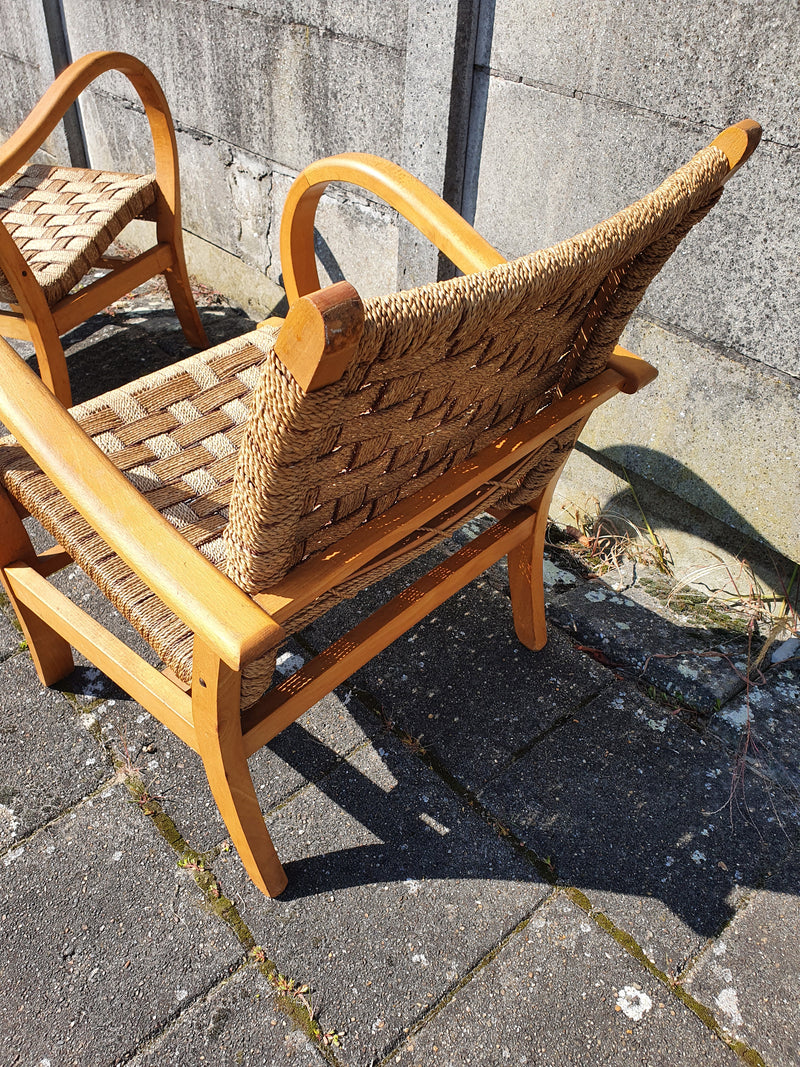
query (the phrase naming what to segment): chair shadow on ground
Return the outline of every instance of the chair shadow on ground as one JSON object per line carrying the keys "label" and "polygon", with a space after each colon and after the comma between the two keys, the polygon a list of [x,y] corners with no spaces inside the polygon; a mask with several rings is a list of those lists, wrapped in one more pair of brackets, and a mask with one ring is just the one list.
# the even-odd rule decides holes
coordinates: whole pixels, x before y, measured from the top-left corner
{"label": "chair shadow on ground", "polygon": [[[731,917],[740,892],[769,883],[773,889],[796,893],[799,887],[782,881],[781,864],[796,843],[795,802],[772,784],[753,777],[731,805],[731,776],[736,756],[705,735],[703,722],[687,723],[647,699],[632,682],[591,664],[595,674],[571,703],[550,682],[569,639],[554,626],[550,644],[540,653],[529,652],[515,640],[508,596],[480,578],[357,674],[341,692],[361,695],[396,725],[392,734],[357,699],[352,705],[373,745],[364,749],[369,774],[353,755],[347,761],[296,723],[268,747],[314,786],[313,825],[286,862],[289,885],[281,900],[296,900],[337,889],[412,879],[489,879],[555,883],[577,887],[602,909],[613,896],[656,902],[702,937],[714,937]],[[164,366],[190,353],[172,311],[133,310],[93,318],[69,336],[68,356],[76,403]],[[200,308],[212,344],[252,328],[253,322],[236,308]],[[451,724],[431,739],[423,737],[429,763],[397,739],[399,731],[417,737],[428,719],[433,699],[439,723]],[[418,653],[439,632],[438,682],[432,698],[430,663],[422,670]],[[306,797],[282,807],[272,819],[280,824],[310,802]],[[585,670],[586,657],[570,648],[575,674]],[[623,455],[610,448],[606,459],[619,462]],[[491,770],[482,781],[474,769],[482,765]],[[109,336],[113,336],[114,363],[109,364]],[[497,663],[504,669],[498,696]],[[206,789],[198,761],[198,788]]]}
{"label": "chair shadow on ground", "polygon": [[[735,788],[736,755],[706,734],[702,718],[689,723],[647,698],[634,683],[607,669],[573,704],[563,704],[555,685],[549,712],[530,702],[529,691],[544,689],[562,668],[565,637],[551,626],[551,645],[539,654],[518,647],[514,665],[509,651],[515,644],[509,603],[506,612],[507,633],[486,639],[486,620],[494,624],[498,591],[479,581],[466,589],[467,607],[453,599],[409,634],[416,651],[431,643],[434,628],[464,635],[453,641],[438,685],[409,653],[403,637],[339,691],[360,694],[393,723],[393,736],[351,699],[350,706],[372,739],[371,774],[350,761],[317,778],[313,769],[332,761],[331,751],[296,724],[270,744],[271,751],[315,782],[310,825],[298,842],[309,851],[288,861],[289,886],[282,899],[292,899],[375,882],[458,878],[539,881],[577,887],[601,910],[614,909],[612,898],[632,898],[668,912],[702,939],[716,935],[731,918],[740,895],[769,881],[772,889],[796,893],[799,887],[781,880],[780,865],[797,844],[797,798],[753,774]],[[489,682],[481,667],[502,659],[502,698],[517,718],[511,733],[493,729],[483,709]],[[446,728],[426,741],[425,761],[397,736],[419,734],[434,702],[439,723],[453,721],[450,746]],[[587,658],[571,648],[576,674]],[[459,678],[463,684],[450,690],[442,678]],[[475,770],[482,765],[490,769],[481,781]],[[506,756],[497,760],[499,735]]]}

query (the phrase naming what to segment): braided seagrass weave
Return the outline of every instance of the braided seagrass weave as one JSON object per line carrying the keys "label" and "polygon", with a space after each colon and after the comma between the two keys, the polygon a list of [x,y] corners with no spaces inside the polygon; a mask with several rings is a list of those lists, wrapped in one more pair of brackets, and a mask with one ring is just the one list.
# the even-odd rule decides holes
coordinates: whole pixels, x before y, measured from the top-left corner
{"label": "braided seagrass weave", "polygon": [[[45,293],[48,304],[52,305],[66,295],[97,262],[126,225],[155,202],[155,175],[133,175],[83,169],[29,165],[0,187],[0,219],[15,241]],[[17,298],[4,276],[0,272],[0,300],[13,303]]]}
{"label": "braided seagrass weave", "polygon": [[[306,396],[289,376],[265,372],[255,392],[249,432],[243,444],[226,532],[228,573],[249,593],[262,591],[305,557],[323,549],[542,409],[559,390],[580,384],[604,368],[616,342],[645,289],[688,230],[705,215],[720,196],[719,182],[728,165],[722,152],[708,147],[648,196],[582,234],[553,247],[479,273],[365,302],[366,325],[358,351],[341,381]],[[534,499],[574,441],[568,432],[518,469],[513,483],[498,484],[491,503],[504,510]]]}
{"label": "braided seagrass weave", "polygon": [[[274,354],[275,329],[253,332],[74,409],[75,419],[151,502],[202,552],[251,595],[266,590],[302,560],[321,551],[543,409],[555,396],[600,372],[649,283],[684,236],[717,200],[728,165],[724,153],[710,146],[650,195],[582,234],[553,247],[479,273],[366,302],[364,331],[357,352],[341,380],[306,394]],[[0,442],[0,476],[8,491],[42,522],[183,681],[191,681],[192,635],[105,545],[12,440]],[[535,500],[572,447],[578,432],[574,427],[555,438],[489,489],[480,506],[507,509]],[[451,532],[445,525],[340,585],[288,622],[287,631],[297,630],[339,598],[352,595]],[[268,656],[244,669],[241,707],[251,705],[269,684],[274,660]]]}
{"label": "braided seagrass weave", "polygon": [[[218,566],[224,569],[225,551],[222,539],[237,457],[247,421],[249,399],[259,376],[259,366],[271,349],[277,330],[259,330],[225,343],[72,409],[74,418],[155,508],[162,513],[187,539]],[[70,506],[12,438],[0,441],[2,478],[7,490],[29,510],[72,556],[163,660],[185,682],[191,679],[192,635],[115,553],[111,552],[75,509]]]}

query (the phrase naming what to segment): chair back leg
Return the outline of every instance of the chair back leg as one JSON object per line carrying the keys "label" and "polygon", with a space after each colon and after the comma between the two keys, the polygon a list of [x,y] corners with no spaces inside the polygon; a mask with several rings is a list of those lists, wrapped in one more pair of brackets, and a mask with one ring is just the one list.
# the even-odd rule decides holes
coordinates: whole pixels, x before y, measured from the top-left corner
{"label": "chair back leg", "polygon": [[35,348],[41,379],[66,408],[71,406],[71,389],[67,369],[65,355],[56,324],[43,290],[6,228],[0,224],[0,265],[3,274],[13,289],[22,318],[13,324],[21,327],[3,335],[31,340]]}
{"label": "chair back leg", "polygon": [[520,641],[531,650],[538,651],[544,648],[547,642],[547,633],[543,573],[543,554],[549,510],[558,480],[569,457],[567,457],[552,476],[535,507],[536,517],[534,527],[528,538],[507,554],[510,593],[515,631]]}
{"label": "chair back leg", "polygon": [[177,230],[169,241],[172,250],[173,262],[171,267],[163,272],[177,316],[187,341],[196,348],[208,348],[209,342],[193,297],[186,264],[181,233]]}
{"label": "chair back leg", "polygon": [[240,707],[240,672],[233,671],[196,638],[194,643],[193,664],[192,704],[198,751],[203,761],[211,790],[232,841],[252,881],[267,896],[274,897],[281,893],[287,884],[287,877],[279,860],[261,812],[244,752]]}
{"label": "chair back leg", "polygon": [[36,354],[39,374],[43,382],[62,404],[67,408],[72,407],[72,394],[65,353],[54,319],[49,311],[40,313],[38,318],[27,323]]}

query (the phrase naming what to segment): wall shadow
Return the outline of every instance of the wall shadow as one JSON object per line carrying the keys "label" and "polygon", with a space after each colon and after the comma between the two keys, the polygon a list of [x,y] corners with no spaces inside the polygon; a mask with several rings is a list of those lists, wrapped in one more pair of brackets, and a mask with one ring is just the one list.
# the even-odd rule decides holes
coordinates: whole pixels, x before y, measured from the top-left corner
{"label": "wall shadow", "polygon": [[[796,561],[790,559],[737,509],[734,503],[720,494],[693,470],[672,456],[647,447],[618,445],[595,451],[579,445],[576,449],[634,487],[614,495],[599,512],[599,520],[622,514],[640,529],[646,520],[655,520],[660,529],[699,537],[710,544],[708,564],[713,567],[716,561],[710,554],[714,547],[745,561],[765,588],[781,590],[797,608],[800,596]],[[646,479],[629,467],[632,450],[638,467],[658,471],[658,481]],[[706,580],[720,579],[717,587],[724,584],[725,570],[720,566]],[[648,515],[648,502],[652,502],[653,512]],[[669,549],[669,532],[663,535]]]}

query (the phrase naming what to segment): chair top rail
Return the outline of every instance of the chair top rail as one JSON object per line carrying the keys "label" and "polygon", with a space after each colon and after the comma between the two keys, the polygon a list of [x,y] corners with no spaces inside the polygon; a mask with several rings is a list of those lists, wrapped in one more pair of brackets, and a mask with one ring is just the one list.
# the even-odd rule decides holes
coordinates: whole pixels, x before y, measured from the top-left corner
{"label": "chair top rail", "polygon": [[[471,273],[502,264],[505,258],[483,238],[450,206],[422,182],[398,165],[376,156],[360,153],[345,153],[316,161],[303,170],[289,191],[282,216],[280,243],[282,271],[289,303],[320,288],[314,252],[313,233],[317,205],[328,184],[335,181],[356,185],[378,196],[407,219],[464,273]],[[726,155],[729,167],[725,182],[745,163],[758,145],[761,135],[761,126],[752,119],[745,119],[723,130],[711,143]]]}
{"label": "chair top rail", "polygon": [[170,205],[177,203],[179,184],[176,143],[173,123],[165,95],[154,75],[144,63],[129,54],[113,51],[96,51],[76,60],[58,76],[15,132],[0,148],[0,182],[4,182],[23,166],[58,124],[70,106],[92,81],[105,72],[115,70],[125,75],[134,87],[143,105],[150,127],[154,145],[155,167],[159,187]]}

